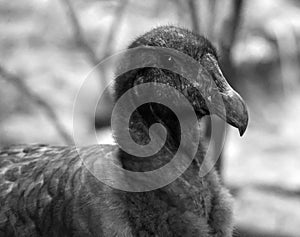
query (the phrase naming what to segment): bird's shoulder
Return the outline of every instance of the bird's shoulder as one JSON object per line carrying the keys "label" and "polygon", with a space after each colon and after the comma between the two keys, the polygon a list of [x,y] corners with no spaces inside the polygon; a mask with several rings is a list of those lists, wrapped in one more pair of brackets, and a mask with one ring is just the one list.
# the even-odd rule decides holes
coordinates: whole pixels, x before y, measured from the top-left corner
{"label": "bird's shoulder", "polygon": [[115,158],[117,160],[116,152],[117,150],[116,146],[110,145],[95,145],[82,147],[70,146],[58,146],[35,144],[37,145],[13,145],[0,148],[0,194],[9,193],[16,187],[19,191],[21,186],[28,190],[34,183],[35,186],[53,182],[53,180],[57,183],[62,176],[72,178],[80,170],[87,170],[86,166],[92,164],[96,161],[104,163],[109,159]]}

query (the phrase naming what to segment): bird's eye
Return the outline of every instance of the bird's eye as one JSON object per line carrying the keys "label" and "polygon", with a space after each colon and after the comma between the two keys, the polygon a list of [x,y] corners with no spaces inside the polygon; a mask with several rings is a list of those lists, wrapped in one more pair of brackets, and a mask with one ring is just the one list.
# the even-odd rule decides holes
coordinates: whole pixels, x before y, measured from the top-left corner
{"label": "bird's eye", "polygon": [[165,68],[170,69],[174,68],[176,66],[176,62],[173,56],[169,55],[163,55],[161,58],[162,62],[162,66]]}

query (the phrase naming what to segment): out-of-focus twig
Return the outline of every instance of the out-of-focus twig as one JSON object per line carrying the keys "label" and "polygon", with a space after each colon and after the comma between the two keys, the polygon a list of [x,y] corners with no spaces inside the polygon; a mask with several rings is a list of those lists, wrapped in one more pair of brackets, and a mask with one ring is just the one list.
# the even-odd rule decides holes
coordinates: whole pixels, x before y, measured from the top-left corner
{"label": "out-of-focus twig", "polygon": [[[235,42],[237,34],[237,30],[240,22],[241,16],[241,12],[243,5],[243,0],[232,0],[232,8],[229,14],[222,25],[219,37],[219,44],[222,57],[221,58],[221,67],[224,74],[227,79],[231,85],[235,88],[237,88],[239,83],[236,77],[236,73],[235,68],[232,61],[231,54],[232,48]],[[223,163],[223,154],[221,154],[215,166],[219,172],[222,177]],[[225,137],[225,128],[220,129],[220,137]]]}
{"label": "out-of-focus twig", "polygon": [[186,1],[184,0],[173,0],[174,5],[175,3],[177,13],[177,17],[178,21],[182,21],[182,20],[186,15],[187,8]]}
{"label": "out-of-focus twig", "polygon": [[209,40],[214,41],[215,33],[215,27],[216,17],[218,16],[216,12],[216,0],[209,0],[207,1],[208,7],[208,15],[207,13],[208,20],[207,20],[209,27],[208,26],[207,36]]}
{"label": "out-of-focus twig", "polygon": [[73,144],[73,140],[69,133],[66,130],[59,120],[56,114],[50,105],[38,95],[31,91],[31,90],[24,82],[21,78],[16,75],[9,72],[2,66],[0,64],[0,76],[5,80],[10,83],[14,84],[19,91],[41,108],[52,123],[56,129],[57,131],[67,144]]}
{"label": "out-of-focus twig", "polygon": [[221,64],[223,71],[225,75],[229,81],[233,86],[234,87],[238,87],[237,83],[238,83],[236,79],[235,78],[235,71],[234,66],[232,62],[231,56],[231,52],[236,39],[241,18],[241,14],[244,2],[243,0],[232,0],[232,9],[230,13],[223,23],[219,37],[219,44],[222,57],[221,58]]}
{"label": "out-of-focus twig", "polygon": [[188,0],[188,5],[190,13],[192,26],[192,29],[195,33],[199,33],[200,31],[200,26],[199,22],[200,20],[197,7],[196,0]]}
{"label": "out-of-focus twig", "polygon": [[299,79],[299,62],[297,52],[297,38],[293,24],[289,22],[280,22],[285,26],[273,27],[272,30],[277,43],[279,55],[282,78],[281,76],[282,82],[283,92],[288,93],[292,92],[294,88],[295,89]]}
{"label": "out-of-focus twig", "polygon": [[118,33],[121,26],[122,19],[123,19],[126,7],[128,6],[129,0],[122,0],[119,4],[115,11],[113,21],[110,27],[110,30],[107,37],[106,42],[104,45],[102,55],[101,53],[102,57],[101,60],[102,60],[109,56],[113,50],[113,45],[114,47],[116,36],[117,38],[117,33]]}
{"label": "out-of-focus twig", "polygon": [[221,51],[222,54],[224,58],[230,57],[231,50],[236,38],[237,32],[237,30],[239,26],[241,18],[241,13],[244,1],[242,0],[232,0],[232,9],[230,13],[227,18],[224,22],[223,26],[221,27],[220,38],[219,42]]}
{"label": "out-of-focus twig", "polygon": [[75,39],[77,43],[87,55],[89,59],[93,65],[97,65],[100,61],[97,56],[95,52],[89,44],[86,39],[81,28],[78,18],[72,4],[71,4],[70,0],[61,0],[64,5],[65,9],[68,14],[74,33],[75,37]]}
{"label": "out-of-focus twig", "polygon": [[[90,45],[85,37],[74,8],[70,0],[61,0],[65,8],[70,20],[74,33],[75,40],[88,57],[89,60],[92,65],[95,66],[100,62],[109,56],[113,50],[115,44],[115,40],[119,31],[126,7],[130,0],[121,0],[115,11],[113,21],[110,27],[110,29],[102,49],[100,58],[98,57],[94,49]],[[103,105],[106,107],[103,109],[102,118],[96,118],[96,125],[98,127],[106,126],[110,124],[110,111],[113,105],[113,100],[107,92],[102,99],[104,101]],[[100,77],[99,84],[103,89],[106,85],[106,77],[107,73],[106,68],[97,67],[96,69]]]}
{"label": "out-of-focus twig", "polygon": [[[70,20],[72,28],[73,28],[74,34],[75,39],[78,44],[87,55],[90,62],[93,66],[97,65],[101,61],[110,55],[113,49],[114,43],[115,43],[115,39],[119,30],[126,7],[128,4],[129,0],[122,0],[116,9],[114,19],[112,23],[105,43],[102,50],[101,57],[98,57],[94,49],[90,45],[86,39],[78,19],[78,17],[70,0],[61,0],[65,8]],[[97,69],[103,80],[101,80],[101,85],[103,86],[105,79],[105,73],[103,70]]]}

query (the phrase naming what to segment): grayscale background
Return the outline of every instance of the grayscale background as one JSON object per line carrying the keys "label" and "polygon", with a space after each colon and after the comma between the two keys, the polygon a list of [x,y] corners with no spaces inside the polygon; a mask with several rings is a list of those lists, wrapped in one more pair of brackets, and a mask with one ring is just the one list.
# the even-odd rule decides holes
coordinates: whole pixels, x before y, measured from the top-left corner
{"label": "grayscale background", "polygon": [[[21,143],[71,144],[73,130],[73,104],[81,85],[94,66],[110,55],[124,49],[138,36],[157,26],[171,24],[182,26],[204,35],[213,42],[219,51],[222,68],[229,83],[238,91],[248,104],[250,115],[250,122],[246,133],[241,139],[237,132],[229,128],[222,158],[222,179],[235,197],[235,219],[240,236],[300,236],[300,230],[300,56],[300,1],[294,0],[170,0],[155,0],[149,1],[129,0],[0,0],[0,146]],[[91,103],[113,75],[114,69],[108,68],[95,73],[90,89],[79,105],[81,109],[79,130],[82,145],[87,145],[94,134],[96,125],[99,143],[113,143],[109,127],[112,98],[107,94],[103,107],[96,114],[96,118],[86,115]]]}

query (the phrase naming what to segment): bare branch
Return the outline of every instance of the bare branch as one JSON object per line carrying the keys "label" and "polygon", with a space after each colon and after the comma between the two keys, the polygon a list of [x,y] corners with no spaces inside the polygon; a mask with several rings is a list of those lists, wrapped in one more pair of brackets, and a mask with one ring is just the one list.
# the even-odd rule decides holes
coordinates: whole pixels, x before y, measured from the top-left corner
{"label": "bare branch", "polygon": [[233,5],[232,10],[228,17],[224,22],[221,32],[220,37],[220,46],[222,54],[227,57],[230,57],[231,50],[236,38],[237,32],[238,27],[240,22],[241,16],[242,7],[244,2],[243,0],[233,0]]}
{"label": "bare branch", "polygon": [[52,123],[60,135],[65,141],[68,145],[73,143],[73,139],[72,138],[61,123],[58,118],[56,114],[50,105],[39,96],[30,90],[30,88],[24,83],[22,79],[15,75],[9,72],[0,65],[0,74],[4,80],[15,85],[19,91],[41,108]]}
{"label": "bare branch", "polygon": [[[70,0],[61,0],[63,4],[70,19],[71,24],[74,32],[75,39],[81,48],[86,54],[91,64],[95,66],[100,62],[109,56],[113,50],[113,46],[115,45],[115,40],[119,31],[126,7],[128,4],[129,0],[121,0],[120,3],[116,9],[114,14],[114,18],[112,23],[110,27],[110,31],[109,32],[102,50],[101,57],[98,57],[93,48],[89,44],[85,37],[77,16],[73,6]],[[113,100],[109,94],[105,94],[102,99],[105,103],[104,104],[105,108],[104,111],[104,119],[97,118],[99,124],[109,125],[110,121],[108,114],[111,109],[113,104]],[[100,79],[99,81],[100,87],[104,87],[106,83],[106,77],[107,73],[106,68],[97,67],[97,69]]]}
{"label": "bare branch", "polygon": [[87,41],[84,35],[79,22],[75,11],[70,1],[71,0],[61,0],[65,7],[66,11],[68,14],[71,24],[72,25],[75,37],[75,39],[77,43],[87,55],[89,59],[93,65],[97,65],[100,61],[92,48]]}
{"label": "bare branch", "polygon": [[121,24],[123,16],[124,16],[125,10],[128,4],[129,0],[122,0],[118,6],[115,11],[114,18],[114,19],[112,23],[106,40],[106,44],[104,44],[104,48],[102,54],[102,59],[100,60],[104,59],[110,55],[113,50],[113,48],[117,34],[119,31]]}
{"label": "bare branch", "polygon": [[[224,22],[221,28],[221,31],[219,37],[219,44],[222,57],[221,58],[221,64],[222,70],[225,76],[230,83],[234,88],[237,88],[240,81],[236,80],[236,73],[231,57],[231,51],[235,41],[239,24],[240,23],[242,6],[243,6],[243,0],[232,0],[232,8],[230,13],[228,17]],[[222,177],[222,173],[223,174],[222,170],[223,166],[223,155],[222,153],[216,165],[216,171],[217,169]],[[224,137],[225,133],[220,130],[220,137]]]}
{"label": "bare branch", "polygon": [[208,26],[207,35],[208,39],[211,39],[209,40],[214,41],[215,33],[215,28],[216,18],[218,15],[216,13],[216,0],[209,0],[207,1],[208,7],[208,15],[207,13],[209,28]]}
{"label": "bare branch", "polygon": [[200,20],[197,8],[196,0],[188,0],[188,4],[190,12],[191,17],[192,29],[195,33],[199,33],[200,31],[200,27],[199,20]]}
{"label": "bare branch", "polygon": [[[75,40],[82,49],[87,55],[89,59],[91,64],[94,66],[107,57],[111,54],[112,49],[115,42],[116,34],[119,30],[124,13],[129,0],[122,0],[119,5],[116,9],[115,13],[115,17],[113,21],[105,43],[101,54],[102,58],[98,57],[95,51],[88,42],[85,37],[82,29],[79,22],[78,17],[70,0],[61,0],[68,14],[74,33]],[[106,73],[102,70],[98,69],[98,71],[101,77],[105,82],[105,77]]]}
{"label": "bare branch", "polygon": [[236,79],[236,74],[234,66],[232,62],[231,55],[232,48],[235,42],[237,34],[237,30],[240,22],[241,17],[241,13],[244,1],[242,0],[233,0],[232,10],[227,19],[224,21],[223,26],[221,32],[219,43],[222,56],[221,59],[221,63],[222,69],[224,73],[228,80],[234,88],[237,88],[239,83]]}

